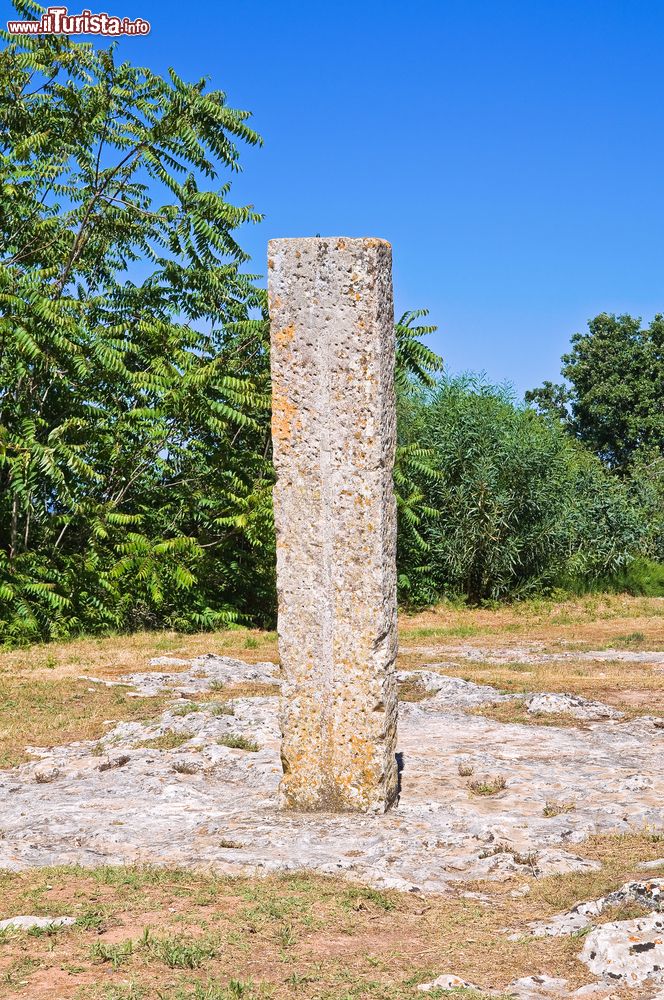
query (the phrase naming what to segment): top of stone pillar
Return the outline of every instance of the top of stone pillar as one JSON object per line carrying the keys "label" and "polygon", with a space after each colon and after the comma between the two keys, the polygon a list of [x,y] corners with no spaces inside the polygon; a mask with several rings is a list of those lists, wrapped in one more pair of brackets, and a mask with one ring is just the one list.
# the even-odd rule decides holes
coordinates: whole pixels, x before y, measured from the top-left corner
{"label": "top of stone pillar", "polygon": [[268,241],[268,252],[271,247],[282,243],[287,244],[302,243],[307,244],[322,243],[320,244],[332,243],[341,244],[340,249],[343,249],[344,245],[357,244],[364,244],[370,246],[382,244],[388,247],[392,246],[386,239],[375,237],[362,237],[330,236],[324,237],[316,236],[314,237],[283,237],[273,238]]}

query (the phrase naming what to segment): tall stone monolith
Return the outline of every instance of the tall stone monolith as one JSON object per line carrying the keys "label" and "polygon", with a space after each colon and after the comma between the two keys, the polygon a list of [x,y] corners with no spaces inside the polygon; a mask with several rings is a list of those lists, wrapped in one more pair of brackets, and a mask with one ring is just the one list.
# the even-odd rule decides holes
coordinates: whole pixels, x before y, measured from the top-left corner
{"label": "tall stone monolith", "polygon": [[281,805],[291,809],[381,812],[395,800],[398,781],[395,756],[397,705],[394,666],[397,650],[396,613],[396,515],[392,481],[396,432],[394,376],[395,345],[390,244],[378,239],[311,238],[271,240],[268,255],[273,410],[272,432],[276,478],[274,504],[277,539],[278,626],[280,655],[284,679],[281,710],[283,779],[281,785]]}

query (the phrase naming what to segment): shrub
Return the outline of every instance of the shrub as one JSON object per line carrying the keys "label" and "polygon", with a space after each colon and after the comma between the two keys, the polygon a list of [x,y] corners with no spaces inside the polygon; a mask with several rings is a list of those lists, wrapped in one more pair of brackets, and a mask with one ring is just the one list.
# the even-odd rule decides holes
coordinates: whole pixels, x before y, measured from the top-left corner
{"label": "shrub", "polygon": [[465,595],[472,603],[548,589],[564,579],[597,580],[625,572],[645,541],[644,521],[626,485],[610,474],[554,421],[515,403],[512,392],[471,377],[441,379],[433,389],[411,394],[402,404],[400,433],[404,447],[414,442],[427,453],[432,471],[413,474],[422,494],[422,515],[416,528],[423,544],[402,541],[399,553],[401,594],[414,603],[431,602],[443,595]]}

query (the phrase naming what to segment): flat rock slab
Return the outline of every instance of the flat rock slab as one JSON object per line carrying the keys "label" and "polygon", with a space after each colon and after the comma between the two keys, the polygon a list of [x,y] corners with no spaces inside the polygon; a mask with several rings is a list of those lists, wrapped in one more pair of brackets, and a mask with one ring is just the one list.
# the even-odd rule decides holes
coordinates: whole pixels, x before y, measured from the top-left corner
{"label": "flat rock slab", "polygon": [[[180,672],[132,675],[136,689],[156,693],[173,688],[174,703],[155,723],[118,723],[101,739],[36,751],[41,759],[0,774],[0,804],[4,837],[0,841],[0,869],[58,864],[152,863],[215,867],[230,874],[299,870],[338,874],[377,886],[440,892],[454,882],[481,877],[502,879],[513,873],[568,871],[594,867],[576,854],[574,847],[594,832],[618,832],[661,827],[664,792],[664,732],[650,720],[589,722],[586,729],[513,725],[466,713],[469,700],[499,693],[485,685],[445,684],[430,699],[401,705],[398,750],[402,767],[400,804],[385,815],[286,814],[277,808],[280,775],[278,697],[236,698],[234,715],[217,714],[205,701],[183,716],[183,697],[221,683],[279,682],[276,666],[202,656]],[[506,788],[493,795],[473,794],[466,772],[505,778]],[[168,732],[183,735],[183,745],[169,751],[139,745]],[[548,819],[542,814],[546,801],[576,802],[575,810]],[[234,749],[219,742],[238,735],[259,745],[258,752]]]}
{"label": "flat rock slab", "polygon": [[541,975],[525,977],[514,981],[503,989],[492,989],[486,990],[453,974],[442,974],[432,981],[418,986],[418,990],[428,992],[433,990],[460,991],[460,996],[466,995],[466,991],[478,992],[485,996],[504,996],[508,995],[516,1000],[571,1000],[575,998],[593,997],[597,1000],[609,1000],[615,987],[604,982],[593,983],[571,991],[566,979]]}
{"label": "flat rock slab", "polygon": [[664,914],[653,914],[639,919],[607,923],[587,934],[580,958],[594,974],[609,978],[617,985],[636,986],[644,982],[664,985]]}
{"label": "flat rock slab", "polygon": [[[576,933],[590,925],[595,917],[600,916],[609,907],[630,904],[636,904],[644,908],[658,912],[664,910],[664,877],[645,880],[628,882],[618,889],[601,898],[577,904],[571,910],[555,916],[544,922],[534,922],[529,925],[531,933],[536,937],[555,936],[563,936]],[[522,936],[518,934],[512,936],[513,940]]]}
{"label": "flat rock slab", "polygon": [[528,712],[535,714],[569,714],[578,719],[594,721],[608,718],[613,719],[623,718],[624,714],[613,707],[600,702],[589,700],[578,695],[565,693],[536,693],[528,697],[525,702]]}

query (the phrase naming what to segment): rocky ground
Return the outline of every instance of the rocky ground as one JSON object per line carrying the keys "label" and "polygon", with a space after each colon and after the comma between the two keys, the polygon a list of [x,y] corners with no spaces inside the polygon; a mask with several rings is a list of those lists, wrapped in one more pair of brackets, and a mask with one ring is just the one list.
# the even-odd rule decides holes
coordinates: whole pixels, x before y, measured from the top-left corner
{"label": "rocky ground", "polygon": [[[154,721],[110,723],[103,738],[45,749],[29,748],[36,760],[0,774],[1,827],[0,868],[17,871],[44,865],[155,862],[171,866],[213,866],[221,872],[251,874],[297,871],[340,875],[356,883],[423,894],[466,891],[463,884],[480,879],[500,881],[521,873],[536,877],[587,870],[597,864],[577,851],[589,835],[663,829],[664,723],[660,715],[628,717],[614,707],[570,693],[510,694],[454,676],[449,665],[479,658],[484,662],[541,663],[548,655],[530,644],[496,650],[448,646],[445,660],[398,673],[406,700],[400,706],[399,739],[402,787],[398,806],[383,817],[287,815],[276,809],[279,776],[278,668],[270,662],[253,664],[215,655],[153,661],[151,670],[110,680],[88,676],[88,684],[127,684],[130,695],[168,696],[167,709]],[[602,900],[528,930],[531,935],[583,933],[578,955],[597,979],[593,991],[570,992],[561,979],[518,980],[507,991],[518,997],[608,996],[619,986],[664,990],[664,932],[659,883],[645,883],[631,892],[644,914],[631,920],[593,926],[603,909]],[[572,655],[591,665],[617,661],[647,663],[653,671],[664,671],[664,654],[652,651],[588,650]],[[477,712],[516,701],[528,724],[507,723]],[[440,969],[443,978],[420,985],[434,989],[455,989],[453,970]],[[216,702],[210,696],[231,686],[242,694]],[[412,647],[410,651],[426,655],[429,647]]]}

